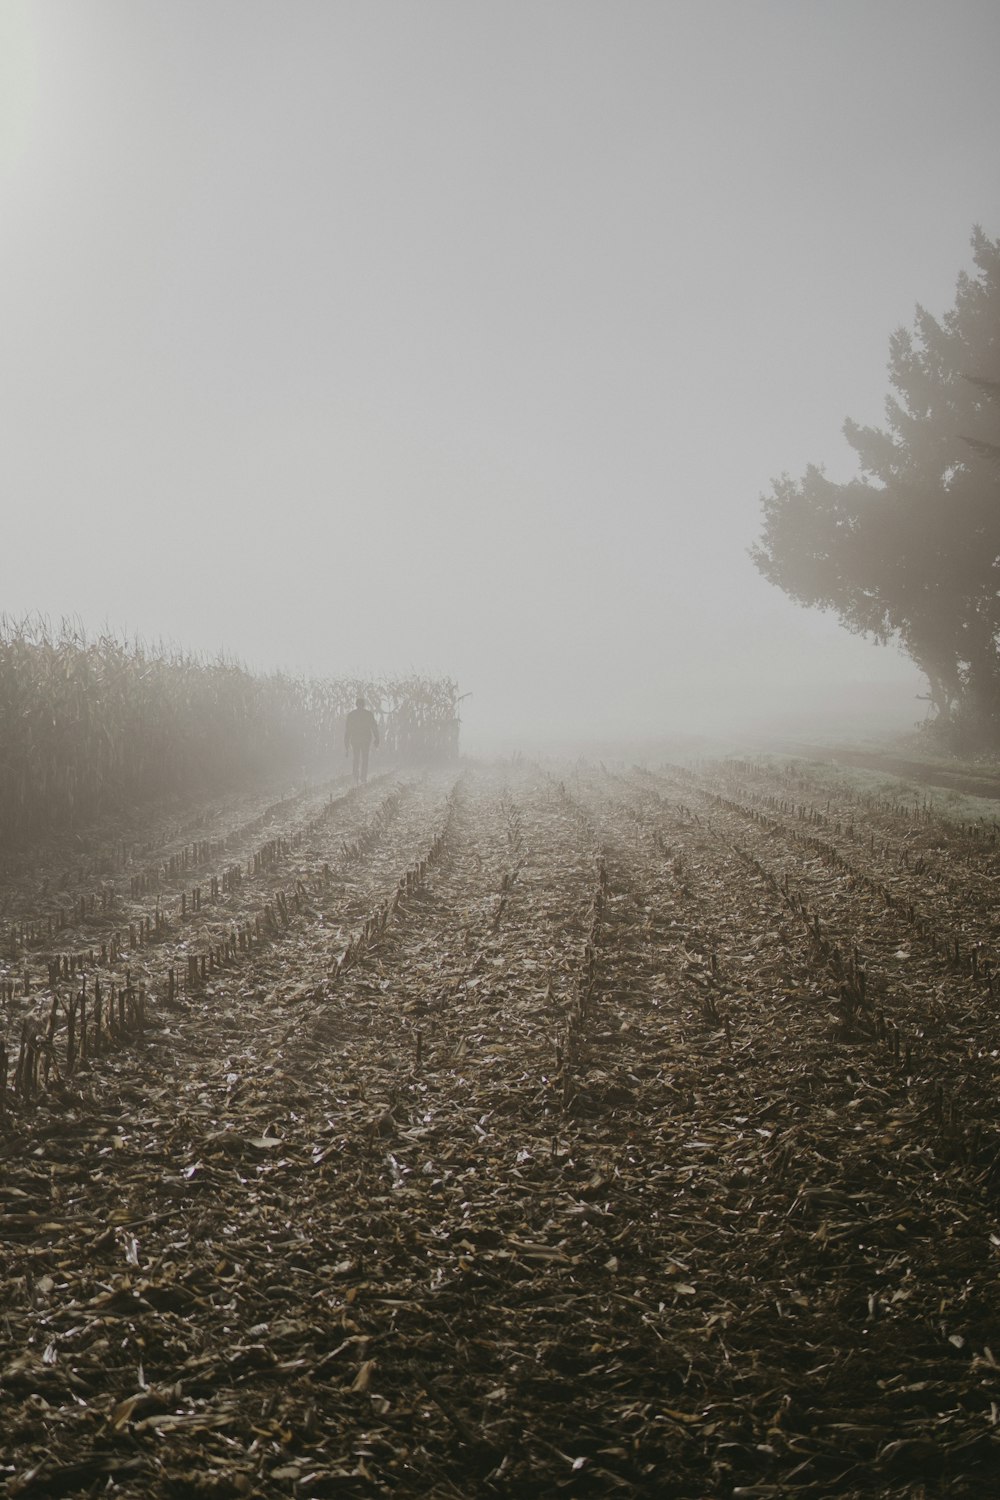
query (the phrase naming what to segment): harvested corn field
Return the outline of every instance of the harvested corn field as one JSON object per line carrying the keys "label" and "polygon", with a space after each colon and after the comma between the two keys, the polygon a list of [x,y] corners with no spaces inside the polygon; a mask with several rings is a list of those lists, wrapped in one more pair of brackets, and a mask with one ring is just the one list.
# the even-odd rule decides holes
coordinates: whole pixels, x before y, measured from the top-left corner
{"label": "harvested corn field", "polygon": [[5,1251],[0,1397],[3,1494],[31,1496],[981,1496],[995,1492],[1000,1394],[997,837],[992,824],[946,822],[919,798],[896,802],[821,785],[810,768],[729,763],[646,771],[514,762],[383,775],[362,788],[327,783],[272,803],[236,797],[114,844],[84,841],[8,868],[3,889],[5,1060],[0,1142]]}

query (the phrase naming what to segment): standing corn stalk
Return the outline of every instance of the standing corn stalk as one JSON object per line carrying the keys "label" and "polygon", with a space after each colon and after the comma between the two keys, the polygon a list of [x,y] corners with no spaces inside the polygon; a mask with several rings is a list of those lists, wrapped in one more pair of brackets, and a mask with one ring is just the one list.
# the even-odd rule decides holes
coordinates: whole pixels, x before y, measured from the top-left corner
{"label": "standing corn stalk", "polygon": [[379,714],[388,751],[398,760],[418,763],[458,753],[457,685],[450,680],[414,676],[382,680],[309,680],[279,672],[259,676],[223,656],[209,661],[175,649],[152,649],[105,634],[91,641],[80,628],[64,624],[57,633],[43,620],[15,621],[0,616],[0,839],[24,839],[45,830],[77,825],[108,812],[177,793],[212,793],[242,780],[332,764],[342,741],[345,715],[360,692]]}

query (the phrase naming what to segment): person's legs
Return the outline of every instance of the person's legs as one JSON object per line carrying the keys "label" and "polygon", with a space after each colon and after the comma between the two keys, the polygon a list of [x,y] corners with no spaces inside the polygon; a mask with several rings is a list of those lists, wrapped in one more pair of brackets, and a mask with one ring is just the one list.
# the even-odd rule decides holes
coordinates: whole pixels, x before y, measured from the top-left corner
{"label": "person's legs", "polygon": [[367,782],[368,766],[370,747],[366,743],[361,749],[360,754],[361,756],[360,779],[363,785]]}
{"label": "person's legs", "polygon": [[362,751],[361,746],[357,744],[352,744],[353,760],[353,779],[356,785],[360,779],[360,767]]}

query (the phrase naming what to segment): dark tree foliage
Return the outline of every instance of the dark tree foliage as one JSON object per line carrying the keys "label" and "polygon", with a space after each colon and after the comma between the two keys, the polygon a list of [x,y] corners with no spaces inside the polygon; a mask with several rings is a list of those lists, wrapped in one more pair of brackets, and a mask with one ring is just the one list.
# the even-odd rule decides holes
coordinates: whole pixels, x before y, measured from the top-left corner
{"label": "dark tree foliage", "polygon": [[954,307],[939,321],[918,305],[913,332],[901,328],[891,337],[885,428],[862,427],[848,419],[843,431],[858,457],[861,476],[843,485],[830,482],[819,467],[810,467],[801,480],[780,479],[762,500],[764,526],[751,555],[761,574],[801,604],[834,611],[848,629],[883,642],[896,638],[927,677],[939,720],[965,739],[1000,745],[1000,241],[975,230],[972,243],[976,275],[960,274]]}

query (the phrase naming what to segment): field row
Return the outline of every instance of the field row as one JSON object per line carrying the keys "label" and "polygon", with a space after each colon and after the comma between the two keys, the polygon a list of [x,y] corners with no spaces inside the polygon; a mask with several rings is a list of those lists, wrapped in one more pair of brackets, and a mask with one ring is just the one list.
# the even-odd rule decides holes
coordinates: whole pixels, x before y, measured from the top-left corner
{"label": "field row", "polygon": [[[143,1495],[240,1493],[398,1495],[981,1495],[997,1460],[998,1375],[996,1047],[986,933],[979,969],[929,939],[976,905],[964,895],[938,914],[925,874],[892,857],[910,814],[886,812],[874,845],[832,804],[823,822],[760,801],[758,778],[685,771],[546,770],[519,762],[367,791],[290,852],[280,877],[307,892],[263,941],[150,1009],[144,1031],[11,1112],[4,1135],[13,1253],[5,1289],[11,1327],[0,1375],[0,1420],[11,1435],[8,1492]],[[908,910],[926,901],[924,938]]]}

